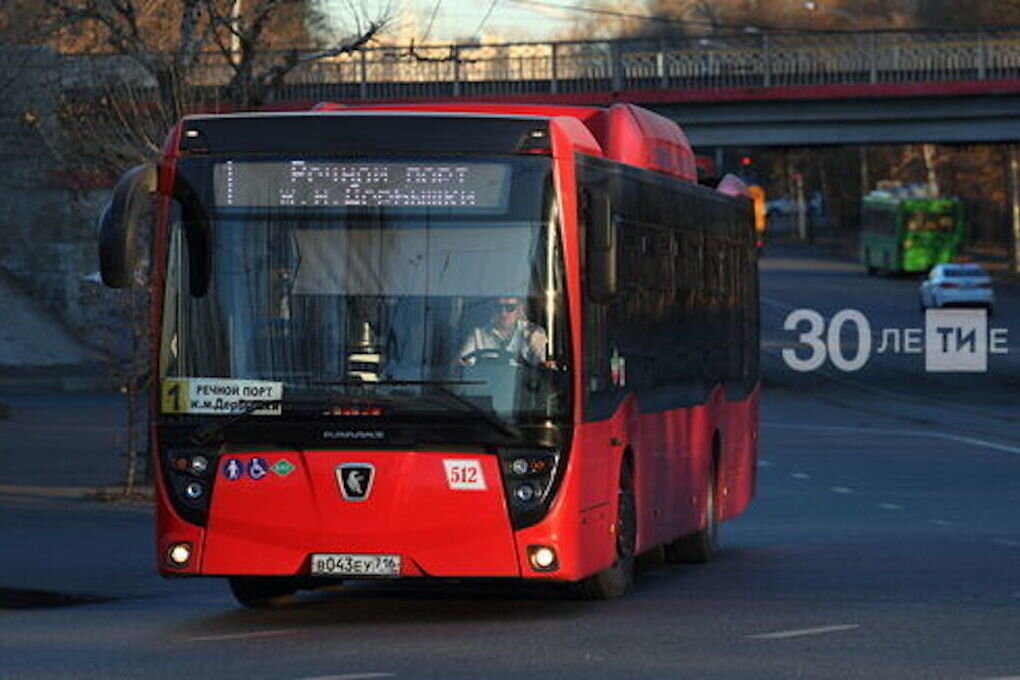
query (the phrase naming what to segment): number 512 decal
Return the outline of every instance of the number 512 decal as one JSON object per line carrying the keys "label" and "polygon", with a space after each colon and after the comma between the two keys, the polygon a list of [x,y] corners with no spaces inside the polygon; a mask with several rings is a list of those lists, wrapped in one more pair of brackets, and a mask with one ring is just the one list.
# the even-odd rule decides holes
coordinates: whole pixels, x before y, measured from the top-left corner
{"label": "number 512 decal", "polygon": [[449,488],[455,490],[486,490],[486,485],[480,461],[475,459],[445,459],[443,462]]}

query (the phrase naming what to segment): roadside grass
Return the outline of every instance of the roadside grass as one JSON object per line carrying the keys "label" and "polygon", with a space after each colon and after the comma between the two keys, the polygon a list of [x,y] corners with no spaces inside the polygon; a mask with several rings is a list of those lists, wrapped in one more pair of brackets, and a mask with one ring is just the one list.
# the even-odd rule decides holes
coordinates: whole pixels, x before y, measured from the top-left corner
{"label": "roadside grass", "polygon": [[154,490],[150,487],[137,487],[132,491],[128,491],[125,487],[116,486],[98,488],[84,494],[83,499],[92,502],[116,504],[136,504],[151,505],[154,501]]}
{"label": "roadside grass", "polygon": [[50,608],[92,604],[110,601],[114,598],[33,590],[0,588],[0,611],[18,609]]}

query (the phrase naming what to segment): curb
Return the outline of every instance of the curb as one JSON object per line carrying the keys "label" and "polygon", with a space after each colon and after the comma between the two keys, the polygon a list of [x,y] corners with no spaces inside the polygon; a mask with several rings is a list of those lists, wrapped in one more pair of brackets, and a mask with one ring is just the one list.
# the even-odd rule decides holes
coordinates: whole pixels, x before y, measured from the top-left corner
{"label": "curb", "polygon": [[131,496],[126,496],[123,487],[53,486],[12,485],[0,484],[0,495],[7,496],[38,498],[58,500],[78,500],[112,505],[116,504],[149,505],[154,502],[154,489],[150,487],[137,487]]}
{"label": "curb", "polygon": [[75,364],[33,367],[0,365],[0,388],[18,388],[38,390],[54,390],[66,392],[99,391],[117,391],[120,386],[114,378],[93,367],[86,365]]}

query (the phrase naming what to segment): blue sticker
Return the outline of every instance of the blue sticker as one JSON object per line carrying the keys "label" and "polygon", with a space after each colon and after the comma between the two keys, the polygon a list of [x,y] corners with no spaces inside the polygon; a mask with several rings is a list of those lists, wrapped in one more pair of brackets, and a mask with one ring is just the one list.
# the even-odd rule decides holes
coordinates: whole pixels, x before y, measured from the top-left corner
{"label": "blue sticker", "polygon": [[255,457],[250,460],[248,464],[248,474],[251,479],[257,481],[268,475],[268,466],[266,460],[263,458]]}
{"label": "blue sticker", "polygon": [[222,470],[224,476],[231,481],[237,481],[242,475],[244,471],[244,467],[238,459],[234,458],[230,458],[225,461]]}

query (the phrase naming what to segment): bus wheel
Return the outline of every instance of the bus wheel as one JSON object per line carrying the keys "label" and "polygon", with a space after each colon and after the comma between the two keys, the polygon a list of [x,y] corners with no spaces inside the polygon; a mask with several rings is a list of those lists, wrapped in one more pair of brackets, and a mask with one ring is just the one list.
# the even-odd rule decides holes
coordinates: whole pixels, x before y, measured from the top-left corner
{"label": "bus wheel", "polygon": [[230,577],[229,582],[231,590],[236,600],[245,607],[254,608],[270,607],[281,603],[289,596],[294,594],[297,590],[295,583],[290,579],[282,577]]}
{"label": "bus wheel", "polygon": [[636,509],[633,486],[633,474],[629,463],[625,462],[621,469],[618,487],[618,512],[615,530],[616,540],[616,559],[613,565],[580,582],[579,589],[582,596],[588,599],[600,599],[605,600],[617,598],[625,594],[633,587],[635,563],[636,536],[637,532]]}
{"label": "bus wheel", "polygon": [[710,561],[718,550],[718,524],[716,502],[716,481],[715,466],[713,465],[708,476],[706,492],[706,517],[705,526],[692,534],[680,537],[664,547],[667,560],[671,562],[690,563],[704,563]]}

